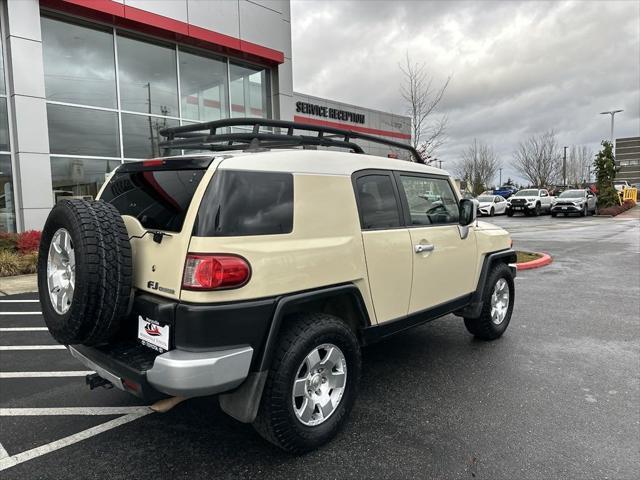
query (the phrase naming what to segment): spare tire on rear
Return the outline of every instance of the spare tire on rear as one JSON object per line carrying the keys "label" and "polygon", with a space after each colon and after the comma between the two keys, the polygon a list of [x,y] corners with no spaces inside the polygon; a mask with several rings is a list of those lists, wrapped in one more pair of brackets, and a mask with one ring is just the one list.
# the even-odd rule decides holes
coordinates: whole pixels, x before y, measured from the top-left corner
{"label": "spare tire on rear", "polygon": [[118,329],[120,321],[127,313],[132,285],[132,261],[130,244],[123,220],[116,208],[107,202],[73,199],[60,201],[49,214],[42,233],[38,261],[38,285],[40,301],[45,322],[52,336],[60,343],[93,345],[106,342]]}

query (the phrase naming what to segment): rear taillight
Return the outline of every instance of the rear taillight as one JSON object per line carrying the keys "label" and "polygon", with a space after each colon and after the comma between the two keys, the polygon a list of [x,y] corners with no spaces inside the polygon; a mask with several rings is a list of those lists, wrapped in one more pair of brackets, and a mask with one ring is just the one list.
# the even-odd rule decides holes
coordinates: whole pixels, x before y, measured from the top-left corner
{"label": "rear taillight", "polygon": [[249,279],[251,271],[248,262],[241,257],[232,255],[208,254],[193,254],[189,253],[187,256],[183,278],[183,283],[182,288],[189,290],[212,290],[238,287],[244,285]]}

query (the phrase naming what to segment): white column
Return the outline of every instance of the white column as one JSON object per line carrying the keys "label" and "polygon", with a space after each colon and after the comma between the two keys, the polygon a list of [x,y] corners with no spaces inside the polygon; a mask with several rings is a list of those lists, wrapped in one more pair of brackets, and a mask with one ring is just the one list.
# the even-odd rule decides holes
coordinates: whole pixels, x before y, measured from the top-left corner
{"label": "white column", "polygon": [[41,229],[53,203],[51,172],[43,67],[42,44],[39,0],[6,0],[2,3],[5,29],[4,33],[7,53],[6,66],[8,72],[9,84],[7,90],[13,120],[12,139],[12,149],[15,155],[16,180],[15,193],[18,200],[16,213],[22,230]]}

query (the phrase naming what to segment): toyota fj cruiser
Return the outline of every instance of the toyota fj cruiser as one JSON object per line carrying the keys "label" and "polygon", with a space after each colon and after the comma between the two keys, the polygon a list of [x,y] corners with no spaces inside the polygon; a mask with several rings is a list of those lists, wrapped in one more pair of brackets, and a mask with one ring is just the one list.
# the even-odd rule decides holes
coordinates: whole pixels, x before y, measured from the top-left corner
{"label": "toyota fj cruiser", "polygon": [[[355,401],[361,369],[361,347],[450,313],[462,316],[468,332],[483,340],[500,338],[508,326],[514,304],[515,255],[507,231],[476,220],[476,201],[462,199],[446,172],[423,164],[420,155],[407,145],[349,131],[261,119],[233,119],[165,129],[166,149],[212,151],[123,164],[111,175],[94,202],[81,199],[61,200],[52,210],[45,225],[39,255],[38,281],[43,313],[51,334],[94,374],[86,378],[90,386],[111,385],[148,400],[162,396],[190,397],[217,394],[222,410],[242,422],[252,423],[263,437],[289,452],[304,452],[331,440],[345,421]],[[354,140],[362,139],[409,151],[414,162],[366,155]]]}

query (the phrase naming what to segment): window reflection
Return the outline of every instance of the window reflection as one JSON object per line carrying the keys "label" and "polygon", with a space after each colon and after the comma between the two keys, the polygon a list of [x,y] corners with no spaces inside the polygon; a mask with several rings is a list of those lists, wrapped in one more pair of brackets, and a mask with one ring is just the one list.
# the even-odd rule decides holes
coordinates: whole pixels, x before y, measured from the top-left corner
{"label": "window reflection", "polygon": [[179,55],[180,61],[180,77],[182,117],[202,121],[210,121],[222,119],[227,117],[227,61],[215,59],[180,51]]}
{"label": "window reflection", "polygon": [[0,155],[0,232],[16,232],[15,219],[15,208],[13,192],[11,159],[10,155]]}
{"label": "window reflection", "polygon": [[6,94],[5,83],[4,69],[3,50],[2,46],[3,44],[2,39],[2,35],[0,35],[0,94]]}
{"label": "window reflection", "polygon": [[269,90],[266,71],[247,66],[243,66],[231,63],[230,68],[231,113],[232,118],[245,117],[252,117],[267,118],[270,116],[269,107]]}
{"label": "window reflection", "polygon": [[7,109],[7,98],[0,98],[0,151],[10,151],[9,136],[8,120]]}
{"label": "window reflection", "polygon": [[47,108],[50,150],[51,154],[65,154],[115,157],[120,157],[117,113],[98,110],[49,104]]}
{"label": "window reflection", "polygon": [[91,199],[95,198],[99,190],[111,172],[122,163],[117,159],[111,160],[55,157],[51,157],[52,173],[52,177],[54,200],[56,203],[62,198],[77,197]]}
{"label": "window reflection", "polygon": [[132,39],[126,37],[118,36],[117,42],[118,48],[119,82],[120,87],[121,107],[125,110],[178,117],[177,71],[176,66],[175,49]]}
{"label": "window reflection", "polygon": [[112,33],[85,27],[61,21],[43,17],[42,21],[43,52],[46,96],[48,100],[111,108],[116,108],[116,92],[113,38]]}
{"label": "window reflection", "polygon": [[122,114],[122,120],[124,155],[127,158],[153,158],[163,155],[163,149],[158,146],[159,142],[164,140],[159,131],[167,127],[177,126],[179,122],[175,120],[163,118],[128,114]]}

